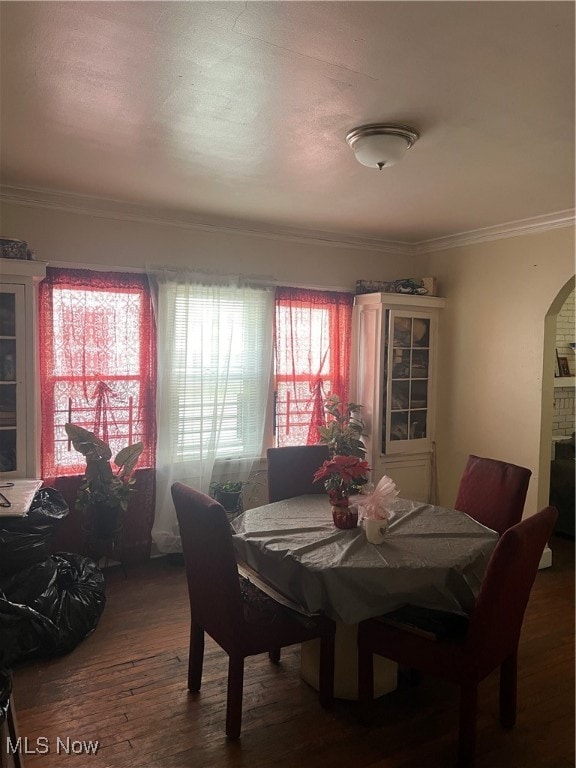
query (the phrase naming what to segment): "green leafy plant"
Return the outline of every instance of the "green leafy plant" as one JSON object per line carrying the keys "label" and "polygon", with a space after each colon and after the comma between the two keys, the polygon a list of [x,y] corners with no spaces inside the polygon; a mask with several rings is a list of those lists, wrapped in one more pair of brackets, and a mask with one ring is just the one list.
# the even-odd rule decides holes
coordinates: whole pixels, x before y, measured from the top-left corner
{"label": "green leafy plant", "polygon": [[144,448],[144,444],[140,442],[127,446],[118,452],[113,461],[116,471],[111,466],[112,453],[108,444],[89,431],[73,424],[66,423],[65,430],[75,449],[86,458],[86,468],[84,478],[79,488],[75,506],[79,511],[96,510],[100,508],[115,508],[123,511],[127,509],[129,498],[134,491],[134,481],[133,473],[139,458]]}
{"label": "green leafy plant", "polygon": [[319,427],[320,442],[329,446],[331,455],[364,457],[366,453],[366,449],[362,439],[364,424],[360,416],[361,405],[356,403],[343,404],[339,396],[331,393],[325,400],[324,406],[328,415],[326,427]]}
{"label": "green leafy plant", "polygon": [[224,482],[212,482],[210,485],[210,491],[218,491],[226,493],[238,493],[242,491],[244,486],[248,483],[242,481],[228,481]]}
{"label": "green leafy plant", "polygon": [[[242,513],[245,501],[249,506],[253,501],[257,492],[257,488],[263,485],[258,478],[267,471],[260,469],[251,472],[247,480],[234,480],[212,481],[209,487],[209,493],[214,498],[223,506],[226,511],[236,515]],[[245,489],[249,489],[248,494]]]}
{"label": "green leafy plant", "polygon": [[244,487],[249,483],[246,481],[230,481],[218,482],[212,481],[209,490],[211,496],[217,500],[224,508],[227,512],[238,514],[242,511],[242,503],[241,498]]}

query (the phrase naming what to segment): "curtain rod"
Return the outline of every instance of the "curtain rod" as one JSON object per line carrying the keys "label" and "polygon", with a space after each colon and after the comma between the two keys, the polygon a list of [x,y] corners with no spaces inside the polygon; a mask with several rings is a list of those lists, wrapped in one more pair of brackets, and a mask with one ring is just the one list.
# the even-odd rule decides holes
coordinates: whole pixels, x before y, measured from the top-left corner
{"label": "curtain rod", "polygon": [[227,274],[221,272],[169,267],[169,268],[153,266],[147,266],[146,270],[150,275],[154,276],[160,273],[167,273],[171,275],[187,274],[202,279],[216,279],[224,281],[235,281],[241,284],[254,285],[261,287],[288,287],[312,290],[354,293],[354,288],[340,286],[320,285],[313,285],[309,283],[305,283],[293,281],[282,281],[270,275],[263,275],[247,273]]}
{"label": "curtain rod", "polygon": [[261,287],[291,287],[311,290],[355,293],[355,287],[338,285],[314,284],[304,282],[280,280],[271,275],[246,274],[240,273],[230,275],[215,271],[197,270],[181,267],[154,265],[147,265],[143,267],[131,267],[127,266],[92,264],[74,262],[50,261],[47,266],[68,269],[85,269],[90,271],[111,272],[120,272],[146,274],[153,276],[163,272],[176,275],[185,273],[207,279],[233,280],[247,284],[257,285]]}

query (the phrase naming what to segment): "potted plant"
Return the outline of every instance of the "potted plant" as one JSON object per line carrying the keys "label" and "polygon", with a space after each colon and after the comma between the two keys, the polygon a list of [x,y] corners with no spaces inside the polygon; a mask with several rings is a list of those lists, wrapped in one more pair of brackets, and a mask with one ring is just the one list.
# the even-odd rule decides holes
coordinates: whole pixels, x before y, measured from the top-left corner
{"label": "potted plant", "polygon": [[340,528],[352,528],[357,525],[358,515],[357,508],[349,509],[349,499],[350,495],[359,493],[362,486],[366,484],[370,467],[366,461],[356,456],[344,455],[336,455],[324,462],[314,475],[314,482],[323,480],[332,508],[334,524]]}
{"label": "potted plant", "polygon": [[324,462],[314,475],[314,482],[324,480],[324,486],[333,505],[347,505],[349,496],[358,493],[362,486],[366,484],[370,467],[366,461],[358,457],[343,455],[336,455]]}
{"label": "potted plant", "polygon": [[121,524],[121,513],[127,509],[129,499],[134,490],[135,481],[133,475],[135,467],[144,447],[141,441],[121,449],[114,458],[113,463],[118,470],[114,471],[111,465],[112,453],[108,444],[86,429],[73,424],[67,423],[64,428],[73,446],[86,458],[86,468],[84,478],[79,488],[75,507],[86,516],[87,528],[95,537],[104,539],[113,537]]}
{"label": "potted plant", "polygon": [[332,456],[353,456],[364,458],[366,450],[361,438],[363,433],[364,425],[359,413],[362,406],[356,403],[343,404],[339,396],[331,393],[326,399],[324,405],[328,414],[327,425],[319,428],[320,442],[328,446]]}
{"label": "potted plant", "polygon": [[210,495],[218,501],[226,511],[235,515],[242,511],[242,503],[241,498],[243,489],[247,482],[243,481],[234,481],[216,482],[212,481],[210,485]]}

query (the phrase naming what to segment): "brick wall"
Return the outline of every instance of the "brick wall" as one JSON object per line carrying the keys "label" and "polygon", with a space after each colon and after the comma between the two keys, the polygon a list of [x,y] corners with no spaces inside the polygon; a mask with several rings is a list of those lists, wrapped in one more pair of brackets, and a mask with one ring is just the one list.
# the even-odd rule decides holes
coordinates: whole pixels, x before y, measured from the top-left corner
{"label": "brick wall", "polygon": [[554,399],[553,427],[552,436],[570,436],[575,430],[574,390],[574,387],[567,387],[563,388],[555,388]]}
{"label": "brick wall", "polygon": [[[575,318],[575,295],[573,290],[563,306],[557,318],[556,339],[556,346],[559,356],[567,357],[571,375],[575,375],[576,371],[574,350],[570,348],[569,343],[576,341]],[[557,378],[554,394],[553,436],[571,435],[575,430],[575,394],[574,385],[563,387],[557,387],[560,382]]]}

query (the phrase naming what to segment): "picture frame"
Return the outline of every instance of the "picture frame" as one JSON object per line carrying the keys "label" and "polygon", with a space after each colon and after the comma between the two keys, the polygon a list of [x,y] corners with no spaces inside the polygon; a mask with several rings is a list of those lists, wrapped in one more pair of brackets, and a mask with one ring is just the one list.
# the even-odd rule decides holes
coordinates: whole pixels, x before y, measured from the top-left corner
{"label": "picture frame", "polygon": [[558,356],[558,360],[559,374],[560,377],[567,377],[571,376],[568,360],[567,356]]}

